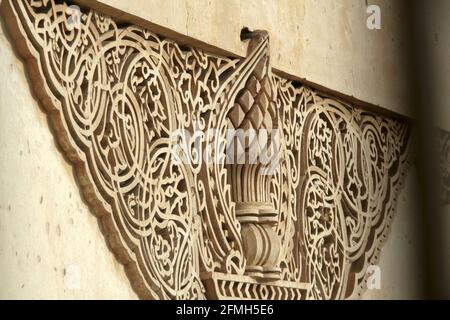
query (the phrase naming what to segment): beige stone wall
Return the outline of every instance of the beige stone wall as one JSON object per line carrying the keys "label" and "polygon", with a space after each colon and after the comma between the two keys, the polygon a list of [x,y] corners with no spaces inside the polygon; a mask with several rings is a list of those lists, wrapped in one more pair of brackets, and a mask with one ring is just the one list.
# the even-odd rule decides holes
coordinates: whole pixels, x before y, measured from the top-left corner
{"label": "beige stone wall", "polygon": [[450,1],[442,0],[436,0],[434,6],[424,6],[423,14],[429,26],[427,33],[428,44],[431,50],[429,58],[434,78],[429,80],[431,92],[430,93],[433,98],[433,105],[436,110],[436,125],[450,132],[450,58],[450,19],[447,17],[450,12]]}
{"label": "beige stone wall", "polygon": [[5,37],[5,29],[0,27],[0,73],[1,77],[0,96],[0,289],[0,299],[97,299],[136,298],[123,269],[108,249],[99,228],[97,221],[83,202],[70,167],[56,147],[54,139],[47,123],[46,117],[31,93],[23,65],[13,52],[11,45]]}
{"label": "beige stone wall", "polygon": [[407,175],[403,189],[398,198],[397,211],[388,238],[381,252],[381,257],[378,265],[380,272],[380,288],[369,289],[362,295],[362,299],[419,299],[422,297],[421,286],[423,275],[420,269],[420,257],[417,249],[421,247],[421,240],[418,236],[421,231],[418,227],[416,222],[420,212],[416,201],[418,192],[417,170],[415,166],[411,166]]}
{"label": "beige stone wall", "polygon": [[[122,267],[108,250],[96,220],[82,200],[70,167],[57,149],[45,117],[31,93],[22,64],[14,53],[1,27],[0,35],[0,147],[0,298],[125,298],[136,299]],[[279,69],[349,95],[407,114],[405,91],[401,77],[402,71],[401,53],[403,44],[398,32],[400,15],[393,2],[379,1],[383,9],[383,30],[371,32],[365,28],[366,18],[364,1],[345,0],[341,1],[286,0],[246,1],[242,0],[214,1],[165,0],[163,5],[157,0],[136,0],[132,1],[102,0],[104,2],[182,33],[223,48],[238,55],[244,55],[244,47],[239,38],[241,27],[269,29],[271,36],[273,64]],[[405,188],[399,198],[398,213],[380,262],[382,274],[382,289],[369,291],[362,298],[406,298],[417,297],[417,278],[421,276],[415,271],[415,230],[411,219],[417,207],[414,202],[417,182],[414,167],[408,175]],[[74,268],[80,272],[79,289],[71,289],[69,284]]]}
{"label": "beige stone wall", "polygon": [[96,3],[105,4],[193,38],[200,40],[241,56],[246,56],[246,47],[240,40],[241,29],[247,26],[250,30],[263,29],[269,31],[271,42],[271,56],[273,67],[292,75],[402,114],[411,116],[407,103],[408,91],[404,77],[406,65],[403,55],[407,44],[402,31],[402,21],[404,14],[400,6],[400,1],[384,0],[369,1],[380,6],[382,15],[382,30],[369,30],[366,26],[367,17],[365,0],[243,0],[164,0],[164,5],[158,0],[135,0],[131,1],[113,0],[82,0],[81,3]]}

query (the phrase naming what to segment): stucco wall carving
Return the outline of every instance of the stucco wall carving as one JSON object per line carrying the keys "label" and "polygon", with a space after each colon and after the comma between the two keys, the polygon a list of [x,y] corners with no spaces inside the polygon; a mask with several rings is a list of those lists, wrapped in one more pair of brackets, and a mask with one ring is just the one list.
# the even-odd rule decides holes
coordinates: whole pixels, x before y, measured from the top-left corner
{"label": "stucco wall carving", "polygon": [[[131,283],[140,297],[168,299],[182,298],[325,299],[354,297],[364,286],[367,266],[376,262],[395,210],[396,200],[406,168],[408,154],[409,126],[405,120],[374,114],[297,84],[271,72],[268,35],[262,31],[248,34],[248,55],[245,59],[217,56],[192,47],[185,47],[136,26],[122,26],[94,11],[86,11],[79,16],[79,25],[73,26],[73,16],[65,3],[51,0],[3,0],[0,10],[15,47],[24,60],[36,95],[45,109],[59,145],[74,168],[84,197],[101,222],[102,230],[111,249],[124,266]],[[277,132],[254,150],[249,147],[258,143],[247,135],[230,160],[228,129],[261,132]],[[201,152],[212,149],[213,162],[201,161]],[[262,156],[264,150],[269,155],[266,163],[248,160],[254,156]]]}
{"label": "stucco wall carving", "polygon": [[439,157],[440,171],[441,182],[440,185],[440,196],[442,205],[450,205],[450,132],[440,129],[437,133],[438,138],[436,139],[438,144],[437,148]]}

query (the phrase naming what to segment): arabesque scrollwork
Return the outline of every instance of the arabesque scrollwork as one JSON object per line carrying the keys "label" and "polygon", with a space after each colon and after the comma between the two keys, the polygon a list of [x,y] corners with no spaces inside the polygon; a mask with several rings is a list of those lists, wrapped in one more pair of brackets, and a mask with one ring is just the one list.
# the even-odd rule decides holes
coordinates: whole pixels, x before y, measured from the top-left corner
{"label": "arabesque scrollwork", "polygon": [[[74,167],[84,197],[101,222],[104,235],[111,249],[124,267],[133,287],[141,298],[174,299],[233,298],[271,299],[338,299],[354,297],[364,286],[367,267],[377,261],[395,211],[396,200],[408,162],[409,123],[405,120],[375,114],[320,93],[305,85],[300,85],[275,73],[270,67],[268,34],[262,31],[248,35],[248,53],[246,58],[231,58],[180,45],[137,26],[122,26],[93,10],[86,10],[74,19],[72,9],[65,2],[53,0],[3,0],[1,11],[13,43],[24,60],[36,95],[47,112],[58,143]],[[279,130],[279,143],[270,151],[279,155],[270,173],[260,174],[261,164],[227,164],[227,130],[231,129]],[[194,133],[179,156],[190,161],[173,161],[173,150],[180,142],[172,136],[177,131]],[[201,151],[212,146],[217,161],[207,163],[200,161]],[[247,157],[249,152],[245,147],[239,156]]]}

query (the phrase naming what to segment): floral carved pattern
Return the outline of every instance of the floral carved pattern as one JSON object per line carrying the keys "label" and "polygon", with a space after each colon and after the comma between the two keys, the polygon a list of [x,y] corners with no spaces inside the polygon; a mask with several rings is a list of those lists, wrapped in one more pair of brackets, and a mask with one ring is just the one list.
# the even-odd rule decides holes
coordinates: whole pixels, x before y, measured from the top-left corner
{"label": "floral carved pattern", "polygon": [[[120,27],[111,19],[91,10],[79,15],[79,25],[74,27],[69,7],[63,2],[51,0],[4,0],[1,5],[1,12],[13,42],[26,64],[35,93],[47,112],[59,144],[74,167],[82,192],[91,209],[101,221],[102,230],[111,249],[124,267],[133,287],[141,298],[174,299],[231,298],[276,299],[330,299],[354,297],[364,286],[367,267],[377,261],[395,210],[396,200],[406,168],[408,154],[409,124],[404,120],[378,115],[321,94],[304,85],[299,86],[273,73],[269,63],[268,36],[263,32],[251,33],[247,58],[231,58],[214,55],[192,47],[184,47],[137,26]],[[280,133],[280,160],[272,174],[257,179],[253,167],[229,166],[222,161],[206,164],[196,161],[199,156],[191,142],[199,142],[202,148],[212,144],[219,160],[226,157],[226,130],[231,127],[277,128]],[[188,144],[188,163],[173,161],[172,151],[176,143],[171,135],[179,129],[199,133]],[[250,243],[253,238],[261,239],[255,247]],[[255,185],[244,181],[254,177]],[[209,134],[211,128],[220,134]]]}

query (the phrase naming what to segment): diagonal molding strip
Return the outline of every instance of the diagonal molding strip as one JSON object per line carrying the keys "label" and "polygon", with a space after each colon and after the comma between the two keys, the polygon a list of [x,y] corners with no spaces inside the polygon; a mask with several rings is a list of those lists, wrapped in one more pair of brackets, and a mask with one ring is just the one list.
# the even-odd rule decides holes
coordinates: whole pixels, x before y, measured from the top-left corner
{"label": "diagonal molding strip", "polygon": [[[124,265],[131,284],[141,298],[174,299],[228,298],[241,299],[338,299],[355,297],[364,290],[368,266],[377,262],[395,212],[396,202],[408,165],[410,125],[406,119],[372,112],[321,93],[306,85],[299,85],[273,72],[270,65],[268,33],[260,31],[248,34],[248,55],[244,58],[213,54],[198,48],[181,45],[135,25],[123,26],[93,10],[78,11],[64,2],[52,0],[4,0],[1,4],[1,14],[18,53],[24,60],[34,91],[47,113],[58,143],[75,169],[80,188],[93,213],[99,218],[105,238],[118,260]],[[250,135],[238,140],[237,153],[232,153],[227,134],[231,132],[275,133],[263,143]],[[264,152],[270,154],[268,163],[249,161],[251,157],[263,158]],[[208,162],[201,155],[210,150],[213,161]]]}
{"label": "diagonal molding strip", "polygon": [[[166,27],[130,13],[119,9],[119,8],[105,3],[108,1],[96,0],[76,0],[71,2],[75,3],[86,10],[93,9],[102,14],[111,17],[118,25],[133,25],[150,30],[158,35],[172,40],[183,46],[194,47],[216,55],[237,58],[245,58],[237,53],[210,44],[206,42],[173,30]],[[319,82],[314,82],[304,78],[302,74],[291,73],[287,70],[282,70],[278,68],[272,67],[272,71],[281,77],[300,83],[336,99],[337,98],[350,104],[356,105],[361,108],[382,115],[410,119],[410,115],[396,113],[386,106],[372,103],[359,99],[360,97],[343,93],[334,88],[325,86]]]}

